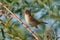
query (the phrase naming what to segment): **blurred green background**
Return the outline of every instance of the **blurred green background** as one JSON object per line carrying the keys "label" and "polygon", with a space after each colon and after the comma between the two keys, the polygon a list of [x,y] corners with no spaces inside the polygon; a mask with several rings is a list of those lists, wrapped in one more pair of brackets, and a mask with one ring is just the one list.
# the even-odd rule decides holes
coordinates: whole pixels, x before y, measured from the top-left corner
{"label": "blurred green background", "polygon": [[[49,39],[52,40],[60,40],[60,30],[59,32],[60,28],[60,0],[0,0],[1,3],[5,3],[3,4],[6,5],[18,18],[22,20],[23,23],[29,26],[25,21],[24,16],[24,14],[22,12],[25,7],[26,9],[31,11],[31,15],[38,20],[41,21],[47,22],[49,24],[43,25],[45,24],[40,25],[39,24],[37,29],[33,27],[28,27],[37,34],[37,37],[38,35],[41,40],[45,40],[48,39],[44,37],[49,36]],[[1,6],[0,5],[0,10],[3,10],[5,11],[3,12],[0,11],[0,40],[34,40],[34,37],[30,34],[32,33],[30,33],[20,24],[18,23],[20,22],[16,21],[17,20],[13,18],[6,15],[10,12],[8,12]],[[4,14],[1,16],[2,13],[6,13]],[[48,34],[48,35],[47,36],[47,34]]]}

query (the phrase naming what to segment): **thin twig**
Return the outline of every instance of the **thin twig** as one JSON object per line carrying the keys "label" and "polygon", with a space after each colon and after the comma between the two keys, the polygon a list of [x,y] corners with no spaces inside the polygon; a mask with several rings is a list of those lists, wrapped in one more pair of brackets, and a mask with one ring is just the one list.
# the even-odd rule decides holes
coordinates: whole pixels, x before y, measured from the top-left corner
{"label": "thin twig", "polygon": [[15,37],[11,34],[7,33],[4,33],[7,35],[11,37],[11,38],[15,38],[19,40],[23,40],[18,37]]}
{"label": "thin twig", "polygon": [[19,38],[23,40],[19,35],[19,33],[17,33],[17,31],[13,28],[11,29],[17,34]]}
{"label": "thin twig", "polygon": [[60,38],[60,37],[57,37],[57,40]]}
{"label": "thin twig", "polygon": [[3,28],[1,28],[2,36],[4,38],[5,38],[5,34]]}
{"label": "thin twig", "polygon": [[56,22],[57,20],[51,25],[50,29],[51,28],[54,34],[55,39],[54,40],[58,39],[57,38],[57,36],[55,35],[57,35],[53,27],[53,26]]}
{"label": "thin twig", "polygon": [[24,24],[21,20],[22,19],[20,19],[12,12],[3,4],[1,2],[0,5],[2,5],[10,14],[11,12],[11,17],[15,18],[21,25],[22,23],[22,26],[34,36],[36,40],[40,40],[39,39],[35,33],[29,29],[27,25]]}
{"label": "thin twig", "polygon": [[55,39],[53,40],[56,40],[57,36],[56,38],[56,33],[53,27],[52,30],[54,34]]}

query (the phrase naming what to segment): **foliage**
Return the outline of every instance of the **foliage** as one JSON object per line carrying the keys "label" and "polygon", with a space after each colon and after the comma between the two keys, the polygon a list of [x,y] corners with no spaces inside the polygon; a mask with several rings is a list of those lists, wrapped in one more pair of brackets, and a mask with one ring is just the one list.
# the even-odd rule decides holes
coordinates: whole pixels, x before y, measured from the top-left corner
{"label": "foliage", "polygon": [[[48,24],[47,25],[38,25],[41,26],[41,27],[38,28],[38,29],[36,29],[34,31],[39,37],[41,40],[44,40],[47,35],[46,34],[47,34],[47,32],[46,29],[49,29],[49,35],[48,36],[50,36],[50,40],[55,40],[55,38],[57,38],[57,36],[55,37],[55,35],[58,35],[56,30],[57,30],[57,28],[60,28],[60,3],[59,2],[60,0],[0,0],[0,2],[4,3],[4,5],[6,5],[14,14],[19,14],[19,17],[22,21],[24,20],[24,16],[22,12],[24,9],[27,9],[31,11],[32,15],[34,17],[35,14],[37,14],[37,12],[41,12],[42,11],[41,15],[42,14],[41,17],[40,16],[38,20],[41,20],[42,21],[42,20],[48,22]],[[23,26],[16,21],[13,21],[14,19],[9,16],[8,15],[9,12],[6,11],[6,9],[4,9],[2,6],[0,9],[2,10],[4,10],[4,14],[0,17],[1,18],[1,17],[4,17],[4,19],[0,19],[0,25],[2,26],[0,28],[2,28],[4,33],[5,33],[1,35],[5,35],[5,37],[6,37],[5,40],[6,38],[9,38],[10,40],[17,40],[17,39],[20,40],[21,39],[21,40],[34,40],[34,37],[28,31],[26,31],[26,29],[23,28]],[[54,29],[54,31],[53,30],[51,31],[52,28]],[[56,34],[52,33],[55,32]],[[6,35],[8,33],[8,35]],[[11,35],[13,35],[11,36]],[[7,36],[9,36],[7,37]],[[1,12],[0,12],[1,13]],[[3,12],[2,13],[3,13]],[[37,18],[37,17],[36,17]],[[40,29],[39,29],[40,28]],[[13,36],[13,37],[12,37]]]}

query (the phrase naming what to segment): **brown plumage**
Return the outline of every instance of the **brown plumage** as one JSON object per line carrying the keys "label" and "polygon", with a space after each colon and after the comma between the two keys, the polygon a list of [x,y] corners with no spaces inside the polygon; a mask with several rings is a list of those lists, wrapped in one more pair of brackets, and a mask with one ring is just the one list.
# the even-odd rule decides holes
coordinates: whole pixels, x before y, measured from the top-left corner
{"label": "brown plumage", "polygon": [[25,19],[28,24],[32,26],[35,26],[37,29],[37,25],[42,24],[48,24],[45,22],[41,22],[37,20],[31,16],[31,12],[27,10],[24,10],[23,12],[25,16]]}

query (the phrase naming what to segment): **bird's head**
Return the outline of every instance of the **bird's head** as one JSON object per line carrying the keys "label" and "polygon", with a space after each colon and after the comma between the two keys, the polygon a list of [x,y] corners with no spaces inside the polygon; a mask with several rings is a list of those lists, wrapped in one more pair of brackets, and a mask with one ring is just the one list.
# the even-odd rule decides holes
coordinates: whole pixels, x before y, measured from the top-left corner
{"label": "bird's head", "polygon": [[23,13],[26,14],[30,14],[32,13],[28,10],[23,10]]}

